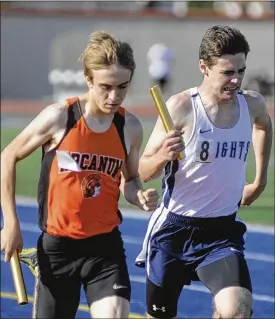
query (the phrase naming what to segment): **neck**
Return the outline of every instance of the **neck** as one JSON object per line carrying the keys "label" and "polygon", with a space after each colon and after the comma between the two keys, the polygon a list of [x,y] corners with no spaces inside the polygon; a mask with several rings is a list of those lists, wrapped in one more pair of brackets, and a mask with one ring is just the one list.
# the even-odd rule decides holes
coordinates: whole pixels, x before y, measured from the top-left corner
{"label": "neck", "polygon": [[84,116],[92,116],[93,120],[94,120],[99,123],[104,124],[102,123],[108,122],[113,119],[114,114],[107,114],[101,111],[93,97],[90,92],[88,92],[86,93],[80,97],[81,106]]}

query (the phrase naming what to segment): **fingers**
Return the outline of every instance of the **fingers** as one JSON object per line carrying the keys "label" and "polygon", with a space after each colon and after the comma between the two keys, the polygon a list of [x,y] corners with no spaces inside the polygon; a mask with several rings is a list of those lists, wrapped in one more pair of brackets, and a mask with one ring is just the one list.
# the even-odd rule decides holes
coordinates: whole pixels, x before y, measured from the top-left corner
{"label": "fingers", "polygon": [[159,195],[157,191],[155,190],[157,189],[148,189],[144,191],[143,194],[144,197],[146,201],[148,201],[154,199],[158,199],[159,197]]}
{"label": "fingers", "polygon": [[4,257],[5,262],[10,262],[11,256],[12,258],[13,251],[8,251],[6,252],[5,253],[5,259]]}
{"label": "fingers", "polygon": [[143,195],[146,201],[146,204],[142,206],[145,211],[150,211],[155,210],[158,204],[159,195],[155,189],[148,189],[143,192]]}
{"label": "fingers", "polygon": [[167,138],[176,137],[181,137],[183,133],[183,131],[174,130],[170,130],[172,131],[167,132]]}
{"label": "fingers", "polygon": [[146,203],[146,198],[145,198],[142,190],[140,190],[137,192],[137,196],[139,201],[141,205],[145,205]]}
{"label": "fingers", "polygon": [[182,137],[172,137],[174,138],[170,138],[165,141],[165,144],[167,147],[172,146],[178,144],[183,144],[183,142]]}
{"label": "fingers", "polygon": [[4,247],[2,248],[1,246],[1,249],[5,256],[4,257],[4,261],[6,262],[10,262],[10,260],[14,252],[17,251],[19,254],[22,251],[23,247],[23,245],[18,245],[18,248],[10,247]]}

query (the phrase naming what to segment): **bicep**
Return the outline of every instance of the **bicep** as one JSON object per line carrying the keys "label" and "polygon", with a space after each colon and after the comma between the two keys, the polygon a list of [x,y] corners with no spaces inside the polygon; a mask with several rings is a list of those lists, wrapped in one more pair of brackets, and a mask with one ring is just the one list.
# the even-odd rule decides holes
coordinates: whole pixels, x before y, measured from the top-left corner
{"label": "bicep", "polygon": [[153,155],[159,150],[161,146],[166,133],[166,132],[160,117],[158,117],[154,128],[150,136],[146,145],[142,156],[149,156]]}
{"label": "bicep", "polygon": [[7,153],[17,161],[25,158],[33,152],[39,147],[50,141],[57,130],[60,123],[60,112],[52,107],[54,106],[49,106],[42,111],[13,141],[7,146],[3,152]]}
{"label": "bicep", "polygon": [[129,152],[127,158],[123,167],[122,174],[123,178],[127,181],[138,176],[138,169],[140,153],[140,150],[142,146],[143,138],[143,129],[141,124],[139,120],[135,117],[131,115],[129,117],[130,119],[127,126],[125,131],[125,135],[129,138],[130,143]]}
{"label": "bicep", "polygon": [[265,101],[263,97],[261,97],[257,102],[255,107],[254,110],[254,128],[257,129],[263,130],[270,127],[271,123],[271,121],[267,106]]}

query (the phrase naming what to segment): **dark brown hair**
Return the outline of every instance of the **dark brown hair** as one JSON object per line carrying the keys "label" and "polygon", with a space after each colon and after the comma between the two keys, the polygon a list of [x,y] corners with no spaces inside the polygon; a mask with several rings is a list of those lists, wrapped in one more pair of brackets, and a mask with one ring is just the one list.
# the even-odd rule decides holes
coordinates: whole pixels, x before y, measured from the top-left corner
{"label": "dark brown hair", "polygon": [[216,59],[222,56],[227,54],[234,55],[240,53],[244,53],[246,58],[250,49],[249,45],[245,37],[236,27],[228,25],[215,25],[207,30],[203,37],[199,50],[199,59],[204,60],[208,67],[212,66],[216,63]]}

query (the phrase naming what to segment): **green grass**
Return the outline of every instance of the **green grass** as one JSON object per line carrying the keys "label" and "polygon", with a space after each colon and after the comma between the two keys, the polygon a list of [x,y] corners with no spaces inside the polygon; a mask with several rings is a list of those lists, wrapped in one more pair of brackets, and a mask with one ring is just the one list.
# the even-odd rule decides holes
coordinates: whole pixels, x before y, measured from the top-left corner
{"label": "green grass", "polygon": [[[257,223],[268,225],[274,225],[274,165],[270,165],[268,174],[269,178],[267,187],[259,199],[249,207],[242,207],[240,210],[240,217],[244,219],[246,222]],[[41,149],[39,149],[24,160],[18,163],[17,167],[16,190],[16,194],[35,197],[36,195],[37,183],[40,171]],[[20,129],[8,128],[1,128],[1,151],[20,131]],[[247,182],[253,182],[255,171],[255,165],[252,154],[250,153],[248,162],[247,173]],[[161,184],[159,179],[145,184],[145,188],[153,187],[158,189],[159,193],[161,193]],[[152,126],[149,125],[145,125],[143,149],[151,132]],[[122,195],[119,203],[124,207],[132,207],[124,199]],[[271,163],[275,160],[272,158]],[[273,157],[274,152],[272,152]]]}

